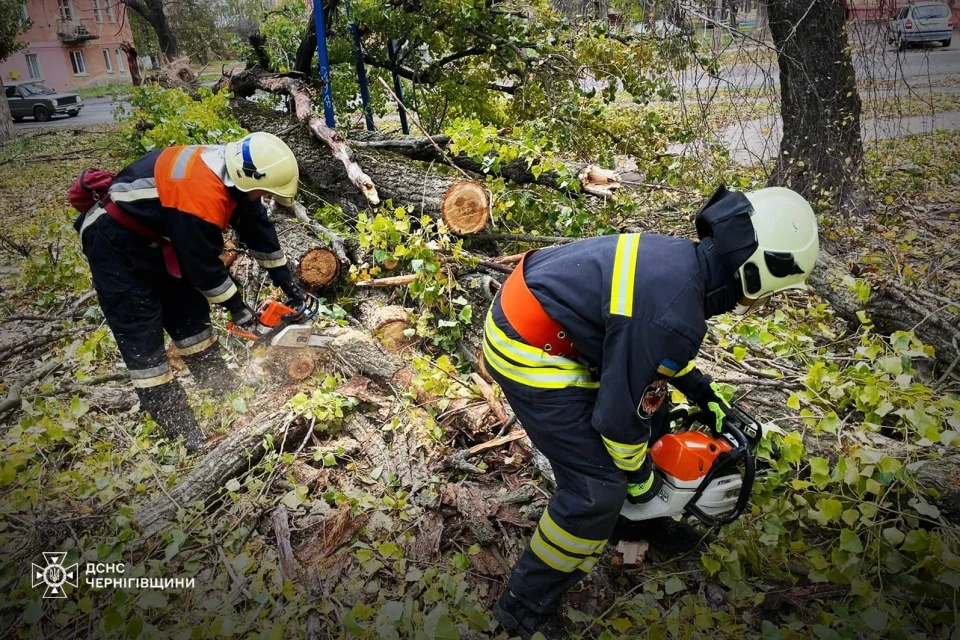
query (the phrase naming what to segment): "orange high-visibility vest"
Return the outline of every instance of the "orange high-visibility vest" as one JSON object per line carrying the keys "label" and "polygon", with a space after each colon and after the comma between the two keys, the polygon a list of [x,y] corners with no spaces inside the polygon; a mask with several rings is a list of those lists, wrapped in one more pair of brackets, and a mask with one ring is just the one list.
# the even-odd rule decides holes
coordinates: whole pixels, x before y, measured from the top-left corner
{"label": "orange high-visibility vest", "polygon": [[226,230],[236,204],[223,181],[200,159],[204,146],[173,146],[162,151],[155,164],[155,180],[160,201],[163,206],[196,216],[217,226],[222,230]]}

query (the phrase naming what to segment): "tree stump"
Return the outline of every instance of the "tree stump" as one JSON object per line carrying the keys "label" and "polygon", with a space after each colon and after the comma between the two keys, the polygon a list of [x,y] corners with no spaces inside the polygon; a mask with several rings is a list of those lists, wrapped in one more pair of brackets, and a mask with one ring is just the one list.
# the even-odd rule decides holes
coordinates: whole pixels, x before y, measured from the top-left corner
{"label": "tree stump", "polygon": [[448,228],[456,235],[464,235],[474,233],[483,229],[487,225],[491,203],[487,190],[477,182],[463,181],[451,185],[446,192],[441,203],[441,217]]}
{"label": "tree stump", "polygon": [[372,301],[366,301],[360,305],[360,318],[362,325],[374,335],[388,352],[397,353],[411,346],[416,343],[416,337],[406,335],[406,331],[411,327],[410,315],[404,307],[396,305],[382,305]]}
{"label": "tree stump", "polygon": [[326,247],[318,246],[307,250],[299,259],[298,275],[303,283],[311,289],[317,289],[325,287],[335,282],[340,272],[340,261],[332,250]]}

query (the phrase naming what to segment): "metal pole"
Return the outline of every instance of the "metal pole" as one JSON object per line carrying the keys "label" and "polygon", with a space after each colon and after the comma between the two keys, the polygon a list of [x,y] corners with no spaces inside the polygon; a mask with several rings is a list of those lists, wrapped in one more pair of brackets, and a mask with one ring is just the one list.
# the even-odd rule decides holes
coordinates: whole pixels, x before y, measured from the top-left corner
{"label": "metal pole", "polygon": [[367,130],[373,132],[375,129],[372,112],[370,105],[370,99],[364,62],[363,61],[360,36],[356,24],[351,21],[350,1],[347,0],[345,4],[347,19],[350,31],[353,37],[354,50],[358,80],[366,124]]}
{"label": "metal pole", "polygon": [[388,40],[387,44],[388,52],[388,56],[391,62],[394,90],[400,103],[398,108],[402,131],[405,135],[409,134],[409,127],[406,115],[406,111],[403,105],[404,101],[403,89],[400,77],[397,72],[397,59],[396,52],[393,40]]}
{"label": "metal pole", "polygon": [[317,47],[319,63],[319,71],[320,77],[324,84],[322,92],[324,112],[326,125],[331,128],[335,128],[334,112],[332,98],[332,91],[329,73],[329,65],[327,48],[325,24],[321,0],[313,0],[313,5],[317,39]]}

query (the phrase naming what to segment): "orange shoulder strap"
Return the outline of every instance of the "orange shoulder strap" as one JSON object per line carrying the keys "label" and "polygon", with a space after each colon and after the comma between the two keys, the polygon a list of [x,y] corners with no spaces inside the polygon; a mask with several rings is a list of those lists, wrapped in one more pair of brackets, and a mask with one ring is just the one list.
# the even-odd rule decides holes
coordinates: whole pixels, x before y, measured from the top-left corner
{"label": "orange shoulder strap", "polygon": [[227,188],[216,174],[202,161],[201,156],[204,146],[171,146],[160,153],[155,168],[155,177],[159,198],[162,205],[189,214],[194,215],[215,225],[222,230],[226,229],[236,204],[230,196]]}

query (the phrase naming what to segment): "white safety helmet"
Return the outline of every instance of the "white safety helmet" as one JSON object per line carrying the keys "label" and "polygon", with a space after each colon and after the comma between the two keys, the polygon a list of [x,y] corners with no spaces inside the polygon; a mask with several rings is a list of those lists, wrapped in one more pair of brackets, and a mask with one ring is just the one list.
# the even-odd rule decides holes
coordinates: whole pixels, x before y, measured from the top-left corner
{"label": "white safety helmet", "polygon": [[749,200],[753,208],[750,220],[753,225],[758,247],[740,268],[738,272],[745,296],[752,299],[761,299],[786,289],[805,289],[807,279],[815,266],[819,253],[818,227],[815,215],[809,203],[797,192],[781,187],[771,187],[742,194]]}
{"label": "white safety helmet", "polygon": [[299,170],[296,158],[290,148],[277,136],[264,132],[254,132],[237,141],[225,144],[225,162],[230,177],[237,189],[244,192],[262,190],[272,194],[277,202],[288,207],[293,205],[298,187]]}

